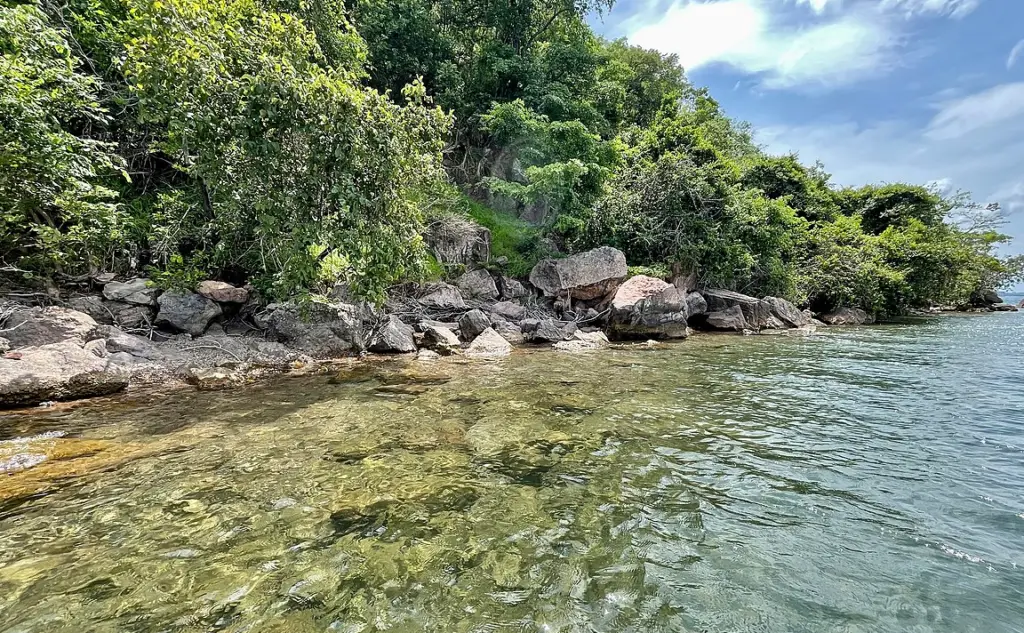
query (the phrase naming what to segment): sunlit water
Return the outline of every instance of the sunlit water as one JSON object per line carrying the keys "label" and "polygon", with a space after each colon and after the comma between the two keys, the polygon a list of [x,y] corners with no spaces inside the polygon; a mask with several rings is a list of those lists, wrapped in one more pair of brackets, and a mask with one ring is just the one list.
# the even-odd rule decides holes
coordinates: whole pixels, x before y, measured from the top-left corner
{"label": "sunlit water", "polygon": [[519,352],[502,363],[383,363],[338,376],[292,378],[227,392],[120,397],[79,407],[0,416],[0,630],[12,632],[338,631],[449,632],[1024,632],[1024,313],[938,318],[911,324],[831,331],[815,337],[700,337],[659,349],[631,348],[576,355],[547,351]]}

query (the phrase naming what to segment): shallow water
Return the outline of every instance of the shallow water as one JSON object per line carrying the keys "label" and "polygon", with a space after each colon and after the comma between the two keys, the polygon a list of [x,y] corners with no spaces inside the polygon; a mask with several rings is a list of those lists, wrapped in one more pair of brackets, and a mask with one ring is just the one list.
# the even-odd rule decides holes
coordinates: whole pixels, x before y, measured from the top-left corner
{"label": "shallow water", "polygon": [[92,631],[591,632],[1024,632],[1024,317],[1023,313],[939,318],[910,324],[839,330],[812,337],[701,337],[657,349],[615,349],[578,356],[537,350],[494,363],[379,363],[333,376],[294,378],[228,392],[127,396],[70,408],[0,417],[0,630],[14,632]]}

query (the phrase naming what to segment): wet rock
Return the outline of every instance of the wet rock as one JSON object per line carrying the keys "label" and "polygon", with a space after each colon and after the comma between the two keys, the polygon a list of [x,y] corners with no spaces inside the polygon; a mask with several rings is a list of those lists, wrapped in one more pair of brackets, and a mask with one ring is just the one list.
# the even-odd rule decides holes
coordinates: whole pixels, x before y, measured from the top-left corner
{"label": "wet rock", "polygon": [[549,259],[539,262],[530,273],[530,283],[549,297],[569,296],[573,299],[586,301],[598,299],[610,295],[628,275],[626,259],[623,253],[615,248],[605,246],[559,260]]}
{"label": "wet rock", "polygon": [[611,304],[611,312],[609,320],[610,331],[616,338],[684,338],[688,335],[686,305],[684,297],[676,287],[662,280],[642,275],[638,275],[624,282],[617,290]]}
{"label": "wet rock", "polygon": [[428,308],[432,308],[442,310],[463,310],[467,307],[460,291],[457,287],[444,283],[440,283],[432,286],[426,295],[418,299],[419,303]]}
{"label": "wet rock", "polygon": [[211,321],[222,314],[222,310],[218,304],[205,297],[191,292],[169,291],[162,294],[158,299],[159,308],[156,319],[156,325],[170,328],[174,331],[187,333],[195,337],[202,335]]}
{"label": "wet rock", "polygon": [[379,353],[411,353],[416,351],[413,328],[407,325],[394,315],[390,315],[375,329],[368,350]]}
{"label": "wet rock", "polygon": [[703,291],[703,296],[707,303],[707,311],[712,312],[723,312],[737,305],[741,310],[747,327],[751,329],[760,329],[766,326],[768,318],[771,314],[771,309],[768,303],[757,298],[726,290],[711,289]]}
{"label": "wet rock", "polygon": [[552,320],[535,320],[529,319],[522,322],[521,327],[526,341],[532,343],[545,344],[552,344],[566,339],[566,334],[560,326]]}
{"label": "wet rock", "polygon": [[512,345],[520,345],[525,342],[525,338],[520,327],[515,324],[503,321],[494,323],[493,328],[498,334]]}
{"label": "wet rock", "polygon": [[65,342],[71,343],[80,347],[89,341],[100,337],[99,324],[91,317],[84,313],[60,307],[36,308],[16,310],[3,322],[4,335],[12,348],[33,347]]}
{"label": "wet rock", "polygon": [[859,308],[849,308],[843,307],[827,314],[821,315],[821,321],[830,326],[853,325],[861,325],[871,323],[875,320],[866,312]]}
{"label": "wet rock", "polygon": [[26,406],[54,400],[72,400],[107,394],[122,390],[129,384],[129,374],[123,368],[71,341],[19,349],[19,359],[0,358],[0,406]]}
{"label": "wet rock", "polygon": [[512,322],[518,322],[526,318],[528,312],[527,308],[518,303],[509,301],[501,301],[487,307],[488,311],[502,318]]}
{"label": "wet rock", "polygon": [[768,305],[772,315],[782,323],[784,327],[800,328],[808,324],[809,320],[807,316],[797,308],[790,302],[784,299],[773,297],[766,297],[764,300]]}
{"label": "wet rock", "polygon": [[1018,307],[1010,304],[1002,303],[997,304],[989,305],[989,310],[995,312],[1018,312]]}
{"label": "wet rock", "polygon": [[328,358],[340,356],[352,351],[361,351],[366,345],[365,334],[369,329],[367,324],[377,320],[370,306],[355,304],[315,302],[302,306],[291,303],[273,304],[267,308],[266,324],[269,334],[278,341],[300,350],[316,358]]}
{"label": "wet rock", "polygon": [[440,360],[441,356],[437,353],[429,349],[420,349],[417,353],[416,361],[421,361],[430,362]]}
{"label": "wet rock", "polygon": [[502,337],[493,329],[488,327],[475,338],[469,346],[465,353],[467,357],[483,359],[495,359],[507,356],[511,354],[512,348],[511,344]]}
{"label": "wet rock", "polygon": [[774,315],[770,315],[767,320],[764,328],[762,329],[769,330],[784,330],[790,327],[790,326]]}
{"label": "wet rock", "polygon": [[103,289],[103,296],[108,300],[140,305],[155,306],[160,293],[160,289],[150,286],[149,280],[144,278],[136,278],[125,282],[112,282],[105,285]]}
{"label": "wet rock", "polygon": [[568,340],[558,342],[553,345],[554,349],[561,351],[574,352],[596,349],[607,347],[609,343],[608,339],[603,332],[598,331],[592,332],[585,332],[581,330],[576,330]]}
{"label": "wet rock", "polygon": [[463,315],[459,320],[458,324],[460,332],[464,340],[471,341],[477,338],[483,332],[491,327],[490,319],[484,312],[478,309],[474,309]]}
{"label": "wet rock", "polygon": [[423,329],[423,345],[428,348],[442,355],[450,355],[456,353],[460,348],[460,343],[459,339],[450,329],[443,327],[431,325],[426,325]]}
{"label": "wet rock", "polygon": [[210,391],[224,389],[239,385],[244,381],[244,375],[240,372],[224,368],[217,367],[215,368],[191,368],[185,375],[186,382],[194,386],[201,391]]}
{"label": "wet rock", "polygon": [[463,297],[486,301],[497,299],[499,296],[499,292],[494,280],[490,273],[484,269],[477,269],[466,273],[459,277],[456,281],[456,285],[459,289]]}
{"label": "wet rock", "polygon": [[218,303],[235,304],[243,304],[247,302],[250,294],[246,288],[238,288],[230,284],[219,281],[208,280],[200,283],[196,293]]}
{"label": "wet rock", "polygon": [[706,326],[712,329],[719,330],[741,332],[748,328],[741,308],[738,304],[733,306],[724,310],[712,312],[708,313],[704,322]]}

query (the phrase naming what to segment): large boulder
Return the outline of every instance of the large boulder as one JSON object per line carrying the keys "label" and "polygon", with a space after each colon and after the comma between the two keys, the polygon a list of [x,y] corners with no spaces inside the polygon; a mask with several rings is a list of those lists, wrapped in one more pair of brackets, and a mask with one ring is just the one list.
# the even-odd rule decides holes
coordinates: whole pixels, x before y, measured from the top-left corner
{"label": "large boulder", "polygon": [[609,322],[609,328],[612,335],[618,338],[684,338],[688,335],[686,305],[685,298],[675,286],[659,279],[642,275],[638,275],[626,281],[618,288],[612,301]]}
{"label": "large boulder", "polygon": [[428,249],[441,264],[467,266],[488,261],[490,256],[491,235],[489,229],[459,215],[449,215],[432,222],[427,228],[424,238]]}
{"label": "large boulder", "polygon": [[104,328],[105,347],[108,354],[128,354],[138,362],[147,361],[158,361],[167,358],[168,354],[155,345],[148,339],[125,332],[116,327],[108,326]]}
{"label": "large boulder", "polygon": [[[808,324],[809,320],[806,315],[790,302],[784,299],[773,297],[766,297],[764,300],[768,305],[773,316],[786,327],[799,328]],[[782,329],[777,327],[774,329]]]}
{"label": "large boulder", "polygon": [[423,333],[423,345],[434,352],[444,355],[450,355],[456,353],[460,348],[460,343],[459,339],[452,330],[438,325],[426,324],[422,327]]}
{"label": "large boulder", "polygon": [[87,342],[101,337],[98,324],[91,316],[78,311],[60,307],[36,308],[16,310],[0,325],[0,329],[4,330],[3,335],[14,349],[33,346],[37,347],[56,343],[69,342],[81,347]]}
{"label": "large boulder", "polygon": [[747,328],[759,330],[767,326],[769,316],[772,314],[771,307],[767,302],[760,299],[732,291],[716,289],[710,289],[702,292],[707,304],[707,312],[724,312],[735,306],[739,307],[742,312]]}
{"label": "large boulder", "polygon": [[197,289],[198,294],[218,303],[231,304],[243,304],[247,302],[250,294],[246,288],[239,288],[225,282],[219,281],[208,280],[200,283]]}
{"label": "large boulder", "polygon": [[293,303],[271,304],[261,319],[266,324],[269,335],[278,341],[300,350],[315,358],[331,358],[355,351],[361,351],[366,347],[365,334],[370,328],[368,324],[376,321],[372,308],[362,304],[330,303],[313,302],[302,306]]}
{"label": "large boulder", "polygon": [[153,306],[157,304],[157,300],[160,290],[152,286],[147,278],[135,278],[125,282],[112,282],[105,285],[103,289],[103,295],[107,300],[142,305]]}
{"label": "large boulder", "polygon": [[379,353],[411,353],[416,351],[413,328],[401,321],[398,317],[390,315],[374,329],[368,350]]}
{"label": "large boulder", "polygon": [[589,301],[602,298],[611,294],[628,275],[626,259],[623,253],[615,248],[605,246],[563,259],[548,259],[540,262],[531,270],[530,283],[549,297],[569,297],[576,300]]}
{"label": "large boulder", "polygon": [[191,292],[177,291],[169,291],[162,294],[158,299],[159,308],[156,320],[156,325],[169,328],[174,331],[187,333],[195,337],[203,334],[211,321],[222,314],[222,310],[218,304],[205,297]]}
{"label": "large boulder", "polygon": [[124,389],[129,383],[129,374],[125,369],[110,362],[103,353],[87,344],[88,349],[71,340],[34,347],[28,347],[0,358],[0,407],[26,406],[54,400],[72,400],[108,394]]}
{"label": "large boulder", "polygon": [[503,321],[499,321],[493,324],[493,329],[508,342],[513,345],[520,345],[525,342],[525,338],[519,325]]}
{"label": "large boulder", "polygon": [[510,355],[512,351],[512,345],[492,328],[488,327],[475,338],[470,344],[465,353],[466,357],[485,359],[495,359],[504,357]]}
{"label": "large boulder", "polygon": [[739,305],[734,305],[726,309],[718,311],[714,311],[707,314],[704,323],[707,327],[717,330],[742,332],[743,330],[748,329],[748,325],[745,319],[744,313]]}
{"label": "large boulder", "polygon": [[465,273],[456,280],[456,285],[460,290],[462,297],[485,301],[496,300],[499,296],[499,291],[492,275],[486,269],[478,269]]}
{"label": "large boulder", "polygon": [[498,279],[498,286],[500,297],[504,299],[519,299],[527,297],[531,294],[528,288],[522,283],[517,280],[507,276],[503,276]]}
{"label": "large boulder", "polygon": [[482,311],[478,309],[474,309],[461,316],[458,322],[459,330],[464,340],[471,341],[475,339],[483,332],[491,327],[491,322],[487,315]]}
{"label": "large boulder", "polygon": [[847,325],[861,325],[874,322],[874,319],[867,312],[859,308],[852,308],[842,307],[821,316],[821,321],[828,325],[834,326]]}
{"label": "large boulder", "polygon": [[97,323],[104,324],[112,324],[114,321],[114,311],[109,306],[113,306],[128,307],[123,304],[108,302],[96,295],[84,295],[69,299],[68,306],[73,310],[86,314],[94,319]]}
{"label": "large boulder", "polygon": [[417,300],[424,307],[440,310],[463,310],[467,307],[459,288],[445,283],[441,283],[433,285],[427,294]]}

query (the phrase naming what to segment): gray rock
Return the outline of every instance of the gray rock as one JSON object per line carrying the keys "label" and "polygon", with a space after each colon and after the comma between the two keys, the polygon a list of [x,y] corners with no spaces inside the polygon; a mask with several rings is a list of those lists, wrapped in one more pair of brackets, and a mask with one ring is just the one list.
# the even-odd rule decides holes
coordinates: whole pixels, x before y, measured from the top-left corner
{"label": "gray rock", "polygon": [[711,329],[741,332],[747,329],[747,324],[740,305],[734,305],[726,309],[708,313],[704,322]]}
{"label": "gray rock", "polygon": [[125,282],[112,282],[105,285],[103,289],[103,295],[107,300],[142,305],[153,306],[157,304],[157,299],[160,294],[160,290],[149,285],[149,280],[144,278],[136,278]]}
{"label": "gray rock", "polygon": [[552,347],[560,351],[577,352],[601,348],[609,345],[608,339],[603,332],[598,331],[592,332],[585,332],[581,330],[576,330],[568,340],[555,343]]}
{"label": "gray rock", "polygon": [[457,287],[444,283],[440,283],[433,286],[428,294],[418,299],[418,302],[425,307],[446,310],[461,310],[467,307],[462,296],[460,291]]}
{"label": "gray rock", "polygon": [[156,320],[156,325],[170,328],[174,331],[187,333],[195,337],[202,335],[211,321],[222,314],[222,310],[218,304],[203,296],[191,292],[169,291],[160,295],[158,300],[159,308]]}
{"label": "gray rock", "polygon": [[808,317],[791,303],[784,299],[773,297],[766,297],[764,300],[768,305],[773,316],[784,324],[784,327],[801,328],[809,323]]}
{"label": "gray rock", "polygon": [[99,324],[87,314],[66,308],[59,307],[35,308],[14,311],[0,327],[5,330],[3,334],[12,348],[33,347],[65,342],[69,342],[81,347],[89,341],[100,337]]}
{"label": "gray rock", "polygon": [[626,259],[623,253],[615,248],[605,246],[560,260],[552,259],[543,260],[535,266],[530,275],[530,283],[549,297],[569,296],[573,299],[587,301],[609,296],[628,275]]}
{"label": "gray rock", "polygon": [[617,290],[610,307],[609,330],[616,338],[631,339],[686,338],[688,334],[686,304],[684,297],[676,287],[662,280],[642,275],[638,275],[624,282]]}
{"label": "gray rock", "polygon": [[[101,297],[93,295],[88,295],[71,298],[68,302],[69,307],[74,310],[88,315],[94,319],[97,323],[104,324],[114,324],[114,312]],[[114,303],[113,306],[124,306],[124,304]]]}
{"label": "gray rock", "polygon": [[1002,304],[1004,303],[1003,299],[994,291],[989,288],[978,293],[982,303],[991,305]]}
{"label": "gray rock", "polygon": [[423,348],[417,352],[416,360],[421,361],[427,361],[427,362],[439,360],[441,357],[439,354],[429,349]]}
{"label": "gray rock", "polygon": [[16,352],[20,359],[0,358],[0,407],[26,406],[54,400],[71,400],[113,393],[127,387],[130,375],[124,368],[96,355],[93,349],[87,350],[73,340],[64,342],[24,348]]}
{"label": "gray rock", "polygon": [[519,326],[505,321],[501,321],[493,324],[493,329],[501,336],[512,345],[520,345],[525,342],[525,338]]}
{"label": "gray rock", "polygon": [[504,276],[499,279],[499,291],[501,299],[519,299],[527,297],[531,294],[529,289],[522,283],[510,277]]}
{"label": "gray rock", "polygon": [[466,273],[457,279],[456,285],[460,290],[462,297],[486,301],[497,299],[499,296],[499,292],[494,280],[490,273],[484,269],[478,269]]}
{"label": "gray rock", "polygon": [[702,292],[709,312],[723,312],[734,306],[738,306],[741,310],[748,328],[758,330],[766,326],[768,318],[771,314],[771,309],[768,303],[756,298],[732,291],[711,289]]}
{"label": "gray rock", "polygon": [[10,343],[8,339],[0,336],[0,354],[5,353],[11,349]]}
{"label": "gray rock", "polygon": [[127,333],[115,327],[107,327],[104,332],[104,341],[107,352],[111,355],[125,353],[137,359],[155,361],[164,359],[167,355],[148,339]]}
{"label": "gray rock", "polygon": [[429,349],[434,351],[442,355],[450,355],[456,353],[460,348],[460,342],[458,337],[450,329],[438,326],[426,325],[423,329],[423,345]]}
{"label": "gray rock", "polygon": [[86,343],[83,347],[84,350],[93,355],[99,358],[107,358],[108,354],[106,347],[106,341],[102,339],[96,339]]}
{"label": "gray rock", "polygon": [[125,304],[114,302],[108,302],[107,304],[114,313],[114,325],[123,329],[148,329],[152,327],[154,323],[156,314],[152,307],[146,306]]}
{"label": "gray rock", "polygon": [[458,322],[448,322],[426,319],[416,323],[414,327],[415,331],[422,333],[429,326],[442,327],[454,331],[460,328]]}
{"label": "gray rock", "polygon": [[1018,308],[1017,306],[1005,303],[1000,303],[998,304],[994,304],[989,306],[989,310],[995,312],[1017,312]]}
{"label": "gray rock", "polygon": [[495,359],[504,357],[510,355],[512,351],[512,345],[492,328],[488,327],[476,337],[470,344],[465,353],[467,357],[485,359]]}
{"label": "gray rock", "polygon": [[557,323],[551,320],[542,320],[528,325],[525,320],[522,325],[522,330],[527,342],[534,343],[547,343],[552,344],[564,340],[567,336],[565,332]]}
{"label": "gray rock", "polygon": [[438,219],[429,225],[424,235],[427,248],[440,263],[447,265],[462,265],[466,266],[489,261],[490,255],[491,235],[489,229],[459,215],[451,215]]}
{"label": "gray rock", "polygon": [[300,350],[315,358],[333,358],[352,351],[362,351],[366,345],[365,337],[370,328],[368,324],[376,322],[376,316],[370,307],[362,304],[328,303],[315,302],[302,306],[290,303],[269,305],[265,318],[268,334],[278,341]]}
{"label": "gray rock", "polygon": [[483,332],[491,327],[490,319],[484,312],[478,309],[474,309],[464,314],[459,320],[458,324],[460,332],[464,340],[471,341],[477,338]]}
{"label": "gray rock", "polygon": [[509,301],[502,301],[486,307],[486,309],[494,314],[499,316],[506,320],[514,322],[518,322],[527,317],[527,308],[517,303]]}
{"label": "gray rock", "polygon": [[107,272],[98,274],[92,277],[93,282],[99,286],[103,286],[110,283],[115,281],[117,275],[111,272]]}
{"label": "gray rock", "polygon": [[371,339],[369,350],[380,353],[411,353],[416,351],[413,328],[402,322],[398,317],[391,315],[381,324],[377,327]]}
{"label": "gray rock", "polygon": [[698,292],[691,292],[685,297],[687,318],[690,318],[705,314],[708,308],[706,301],[702,295]]}
{"label": "gray rock", "polygon": [[197,289],[198,294],[218,303],[235,304],[243,304],[247,302],[250,294],[246,288],[238,288],[230,284],[219,281],[208,280],[201,283]]}
{"label": "gray rock", "polygon": [[873,322],[873,318],[863,310],[859,308],[849,308],[843,307],[821,316],[821,320],[827,325],[833,326],[846,325],[861,325]]}

